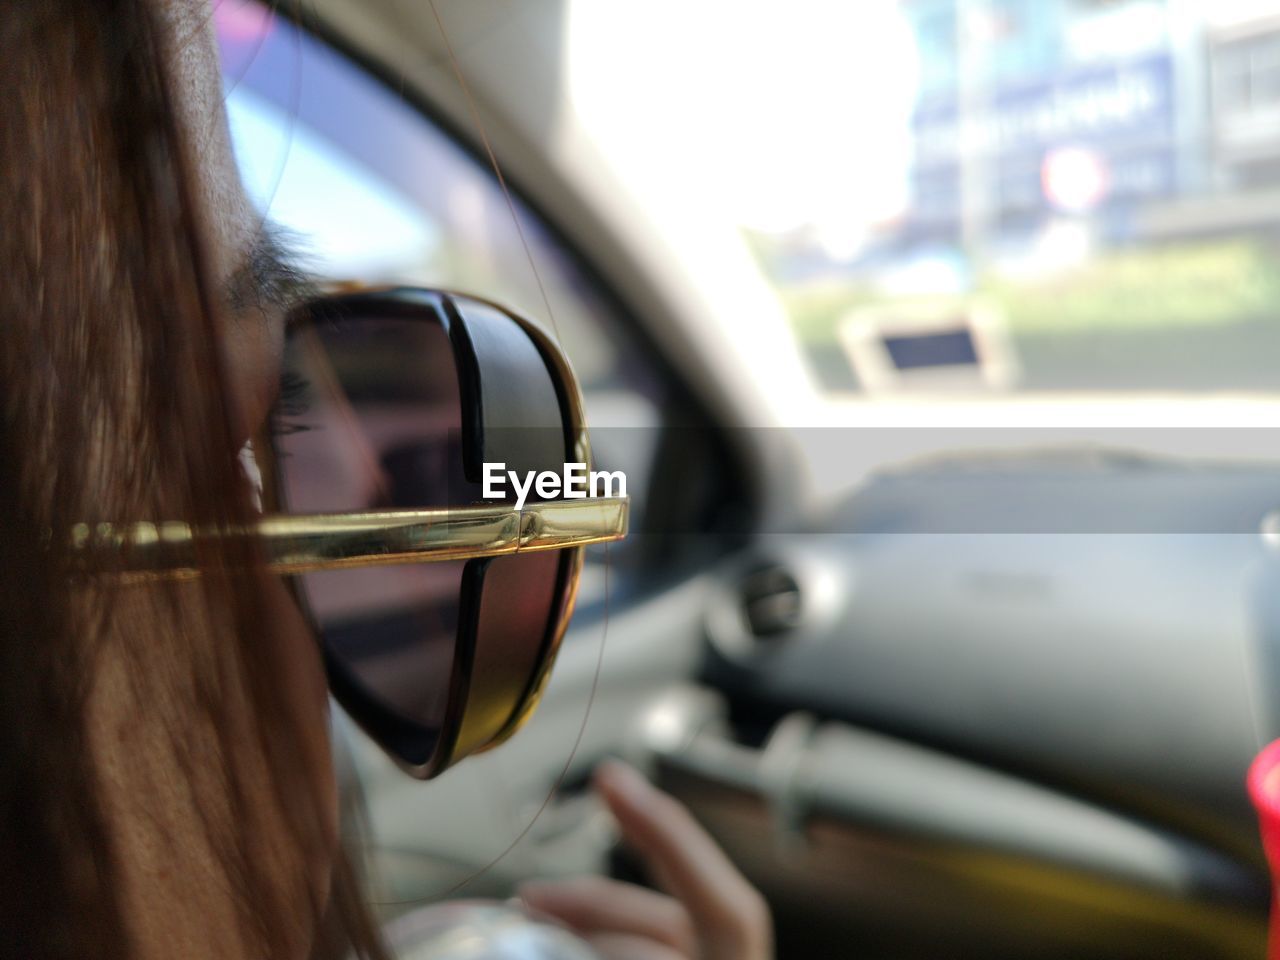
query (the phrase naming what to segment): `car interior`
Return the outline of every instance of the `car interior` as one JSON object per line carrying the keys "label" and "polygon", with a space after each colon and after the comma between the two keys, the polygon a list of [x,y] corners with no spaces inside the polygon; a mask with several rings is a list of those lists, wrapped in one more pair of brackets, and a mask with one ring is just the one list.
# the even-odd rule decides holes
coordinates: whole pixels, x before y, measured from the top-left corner
{"label": "car interior", "polygon": [[[322,0],[270,9],[249,0],[217,8],[228,108],[241,171],[262,210],[298,239],[316,275],[470,291],[526,311],[563,345],[582,383],[597,464],[626,473],[633,516],[626,542],[590,548],[573,621],[539,712],[510,742],[425,784],[405,778],[335,709],[352,828],[362,837],[374,899],[386,919],[443,899],[508,896],[520,879],[593,873],[645,880],[588,785],[591,768],[608,756],[625,757],[688,806],[770,903],[780,957],[1246,958],[1262,955],[1271,885],[1244,779],[1251,760],[1280,730],[1280,462],[1276,456],[1280,290],[1280,138],[1258,118],[1280,116],[1280,5],[1154,2],[897,2],[692,11],[677,4],[602,6],[567,0]],[[806,160],[774,194],[801,193],[812,152],[847,150],[832,182],[864,176],[858,164],[889,120],[911,135],[902,155],[886,136],[879,176],[904,194],[893,218],[867,212],[854,240],[800,227],[744,228],[717,199],[737,177],[766,190],[752,151]],[[787,65],[845,50],[853,60],[891,41],[917,52],[909,85],[885,63],[858,66],[835,54],[831,76],[865,86],[873,68],[885,79],[882,93],[814,92],[832,78]],[[808,144],[780,119],[798,100],[837,131]],[[1234,70],[1250,70],[1251,112],[1231,113]],[[1230,130],[1253,117],[1249,151],[1231,153]],[[1195,141],[1200,173],[1179,149]]]}

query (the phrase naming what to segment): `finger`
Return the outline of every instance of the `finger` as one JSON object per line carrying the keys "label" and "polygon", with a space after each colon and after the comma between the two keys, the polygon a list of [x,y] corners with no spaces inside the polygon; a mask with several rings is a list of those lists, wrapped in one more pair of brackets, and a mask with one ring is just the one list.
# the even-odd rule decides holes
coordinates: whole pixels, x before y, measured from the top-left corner
{"label": "finger", "polygon": [[605,960],[693,960],[697,954],[679,952],[667,945],[643,938],[622,934],[598,934],[586,938],[591,947]]}
{"label": "finger", "polygon": [[591,876],[558,881],[541,881],[521,884],[518,893],[530,908],[550,915],[583,933],[613,933],[630,935],[663,943],[687,956],[694,956],[697,942],[692,920],[682,904],[668,896],[630,884],[602,877]]}
{"label": "finger", "polygon": [[617,762],[607,762],[597,769],[596,784],[615,817],[625,839],[662,882],[667,891],[679,899],[688,910],[704,942],[717,948],[730,947],[742,951],[741,956],[769,954],[770,924],[765,902],[683,805],[650,785],[636,770]]}

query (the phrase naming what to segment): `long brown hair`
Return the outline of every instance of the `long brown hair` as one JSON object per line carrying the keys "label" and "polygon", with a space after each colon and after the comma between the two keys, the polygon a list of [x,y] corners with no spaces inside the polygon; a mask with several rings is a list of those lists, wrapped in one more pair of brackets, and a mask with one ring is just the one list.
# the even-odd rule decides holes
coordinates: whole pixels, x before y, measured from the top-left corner
{"label": "long brown hair", "polygon": [[[310,790],[298,723],[276,703],[282,664],[261,577],[234,573],[247,560],[210,547],[203,578],[186,585],[125,587],[110,578],[77,576],[66,535],[79,522],[179,519],[213,527],[241,523],[251,510],[239,471],[218,341],[218,314],[182,131],[175,120],[155,4],[142,0],[21,0],[0,13],[0,501],[0,953],[29,959],[129,955],[136,935],[122,881],[125,873],[101,759],[104,748],[128,757],[136,734],[142,784],[132,815],[154,825],[157,843],[182,843],[163,806],[177,796],[196,816],[201,841],[191,845],[201,875],[225,888],[235,920],[231,936],[247,956],[283,956],[326,928],[376,954],[371,925],[347,885],[329,903],[289,901],[269,875],[284,859],[326,857],[323,800]],[[119,699],[128,722],[112,732],[94,728],[93,697]]]}

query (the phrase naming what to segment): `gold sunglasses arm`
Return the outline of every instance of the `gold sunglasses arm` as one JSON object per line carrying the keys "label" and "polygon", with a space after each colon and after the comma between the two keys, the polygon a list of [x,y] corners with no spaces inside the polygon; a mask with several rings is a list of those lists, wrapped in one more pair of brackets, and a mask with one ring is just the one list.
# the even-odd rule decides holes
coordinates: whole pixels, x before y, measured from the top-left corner
{"label": "gold sunglasses arm", "polygon": [[358,567],[504,556],[522,552],[559,549],[620,540],[626,535],[629,517],[629,497],[556,501],[528,504],[521,510],[505,505],[308,515],[268,515],[244,531],[197,533],[185,522],[81,525],[73,529],[73,546],[86,557],[109,555],[112,559],[101,565],[138,580],[181,579],[200,575],[196,549],[200,540],[242,535],[256,542],[265,555],[265,565],[275,572],[289,574]]}

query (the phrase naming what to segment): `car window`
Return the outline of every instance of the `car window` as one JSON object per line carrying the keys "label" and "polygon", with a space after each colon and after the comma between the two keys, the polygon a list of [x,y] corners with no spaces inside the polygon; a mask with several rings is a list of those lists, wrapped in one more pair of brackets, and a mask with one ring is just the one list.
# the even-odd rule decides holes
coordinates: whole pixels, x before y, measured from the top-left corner
{"label": "car window", "polygon": [[[603,290],[526,204],[505,195],[491,168],[458,144],[445,130],[364,69],[303,30],[253,4],[220,5],[217,20],[224,65],[226,99],[233,142],[246,186],[260,211],[291,236],[307,267],[321,278],[424,285],[475,293],[505,304],[539,322],[566,350],[582,385],[597,467],[625,471],[633,510],[632,529],[643,530],[664,408],[672,385],[649,363]],[[597,565],[589,561],[581,592],[582,605],[589,606],[604,588]],[[609,554],[615,565],[627,569],[628,546],[614,545]],[[589,558],[600,560],[604,549],[591,547]]]}
{"label": "car window", "polygon": [[896,208],[867,223],[857,245],[838,251],[811,230],[753,237],[788,304],[796,330],[829,389],[878,393],[1111,394],[1277,391],[1280,373],[1272,360],[1280,351],[1280,263],[1274,239],[1278,220],[1263,199],[1280,181],[1274,123],[1280,113],[1280,34],[1267,4],[1057,3],[946,0],[900,4],[881,29],[898,31],[916,68],[900,68],[887,78],[905,92],[896,132],[908,149]]}
{"label": "car window", "polygon": [[1280,4],[1272,2],[1163,2],[1159,0],[802,0],[781,16],[771,7],[734,6],[730,31],[724,4],[685,14],[672,4],[644,23],[605,4],[574,6],[575,92],[602,140],[638,180],[661,159],[643,152],[652,131],[627,129],[653,91],[633,80],[655,42],[664,45],[661,91],[679,91],[663,100],[662,125],[697,137],[700,176],[668,177],[667,190],[688,189],[690,204],[709,193],[746,238],[786,308],[793,334],[828,400],[968,398],[1019,403],[1053,394],[1073,403],[1085,395],[1128,403],[1158,395],[1186,400],[1220,391],[1274,394],[1280,387],[1280,205]]}

